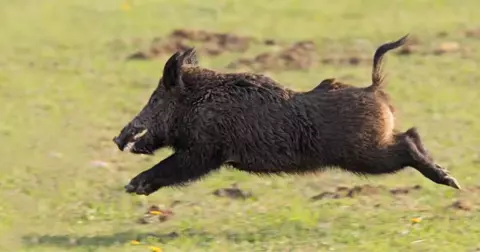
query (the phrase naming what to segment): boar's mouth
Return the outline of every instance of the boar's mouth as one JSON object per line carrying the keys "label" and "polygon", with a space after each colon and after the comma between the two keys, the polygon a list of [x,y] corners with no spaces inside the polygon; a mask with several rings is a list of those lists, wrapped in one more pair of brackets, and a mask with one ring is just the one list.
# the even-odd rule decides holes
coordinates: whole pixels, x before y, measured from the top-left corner
{"label": "boar's mouth", "polygon": [[121,132],[121,134],[113,139],[113,140],[117,146],[121,151],[127,151],[134,152],[135,147],[135,143],[136,143],[146,135],[148,131],[147,129],[141,129],[140,131],[127,133],[125,132]]}

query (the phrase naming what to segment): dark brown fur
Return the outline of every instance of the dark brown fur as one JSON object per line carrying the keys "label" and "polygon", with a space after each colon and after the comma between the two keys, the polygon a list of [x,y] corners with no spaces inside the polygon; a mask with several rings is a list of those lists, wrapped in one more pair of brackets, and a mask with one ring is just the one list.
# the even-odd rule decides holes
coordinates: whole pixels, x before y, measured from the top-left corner
{"label": "dark brown fur", "polygon": [[[325,91],[329,92],[334,91],[341,89],[351,88],[355,88],[355,86],[341,82],[334,78],[328,78],[330,79],[325,79],[321,81],[319,85],[318,85],[312,90],[309,92],[321,92]],[[389,95],[383,90],[377,90],[377,92],[381,93],[381,96],[383,96],[387,102],[388,105],[392,113],[395,113],[395,109],[393,105],[390,102]]]}
{"label": "dark brown fur", "polygon": [[326,79],[320,82],[320,84],[311,91],[335,91],[341,89],[350,88],[354,88],[354,86],[352,85],[350,85],[340,82],[333,78],[329,78],[331,79]]}
{"label": "dark brown fur", "polygon": [[[151,154],[157,149],[168,146],[173,148],[175,153],[163,160],[152,168],[137,175],[126,187],[127,192],[148,195],[165,186],[181,185],[201,178],[224,165],[229,165],[237,169],[257,174],[301,173],[318,171],[328,167],[336,167],[359,174],[384,174],[396,172],[408,166],[415,168],[426,177],[437,183],[459,188],[455,179],[432,160],[414,127],[403,133],[395,129],[395,120],[388,96],[383,89],[384,83],[380,70],[383,54],[405,43],[406,36],[397,41],[380,46],[375,53],[372,74],[372,85],[365,87],[355,87],[326,79],[313,90],[306,92],[297,92],[283,87],[267,76],[247,73],[221,73],[198,66],[194,50],[174,54],[165,64],[163,76],[149,101],[142,110],[121,132],[114,140],[122,151],[128,142],[134,142],[131,152],[136,153]],[[134,135],[146,128],[148,132],[141,139],[134,140]]]}

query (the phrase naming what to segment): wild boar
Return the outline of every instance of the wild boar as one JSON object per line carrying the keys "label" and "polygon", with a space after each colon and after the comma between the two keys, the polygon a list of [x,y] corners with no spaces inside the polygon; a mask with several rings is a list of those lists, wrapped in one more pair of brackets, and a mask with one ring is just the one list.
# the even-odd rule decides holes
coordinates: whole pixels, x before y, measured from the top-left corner
{"label": "wild boar", "polygon": [[175,152],[151,168],[142,172],[132,179],[125,188],[128,193],[148,195],[163,187],[184,185],[201,178],[225,165],[254,174],[302,174],[336,167],[356,174],[375,175],[394,173],[406,167],[413,167],[433,182],[460,189],[458,182],[443,168],[435,163],[424,147],[416,128],[411,128],[403,133],[395,129],[395,117],[385,87],[381,70],[382,59],[387,52],[404,44],[408,34],[396,41],[385,43],[376,49],[373,59],[372,84],[366,87],[356,87],[337,83],[332,79],[326,79],[314,89],[306,92],[299,92],[286,88],[271,78],[260,74],[244,73],[222,73],[199,66],[194,48],[173,54],[166,62],[157,87],[144,107],[121,131],[119,135],[113,139],[119,149],[139,154],[152,154],[162,147],[171,147]]}

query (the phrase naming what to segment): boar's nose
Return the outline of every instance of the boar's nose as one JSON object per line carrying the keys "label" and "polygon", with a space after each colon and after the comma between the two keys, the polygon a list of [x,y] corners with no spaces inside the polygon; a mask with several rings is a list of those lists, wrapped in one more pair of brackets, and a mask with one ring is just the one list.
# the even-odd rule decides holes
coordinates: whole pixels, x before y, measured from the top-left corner
{"label": "boar's nose", "polygon": [[126,142],[122,140],[121,137],[117,137],[119,136],[115,137],[114,136],[113,141],[122,152],[124,148],[125,147],[125,143],[123,142]]}
{"label": "boar's nose", "polygon": [[138,135],[146,132],[146,128],[140,125],[136,122],[134,120],[133,124],[132,122],[128,124],[121,130],[120,134],[112,139],[113,141],[121,151],[123,151],[128,143],[131,142],[138,140],[137,138],[141,137],[141,134],[139,137]]}
{"label": "boar's nose", "polygon": [[132,127],[131,123],[128,123],[120,132],[118,136],[116,136],[112,139],[113,141],[122,152],[127,144],[131,129],[132,129]]}

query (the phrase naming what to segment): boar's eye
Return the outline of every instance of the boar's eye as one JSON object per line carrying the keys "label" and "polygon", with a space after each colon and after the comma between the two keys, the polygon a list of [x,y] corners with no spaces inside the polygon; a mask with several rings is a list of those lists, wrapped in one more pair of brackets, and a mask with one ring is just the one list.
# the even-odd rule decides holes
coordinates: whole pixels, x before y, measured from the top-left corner
{"label": "boar's eye", "polygon": [[160,97],[156,96],[152,96],[149,101],[149,105],[161,105],[163,103],[163,99]]}
{"label": "boar's eye", "polygon": [[157,97],[153,97],[151,98],[149,103],[152,105],[157,105],[155,104],[159,103],[160,99],[157,98]]}

